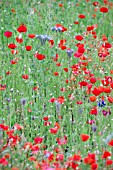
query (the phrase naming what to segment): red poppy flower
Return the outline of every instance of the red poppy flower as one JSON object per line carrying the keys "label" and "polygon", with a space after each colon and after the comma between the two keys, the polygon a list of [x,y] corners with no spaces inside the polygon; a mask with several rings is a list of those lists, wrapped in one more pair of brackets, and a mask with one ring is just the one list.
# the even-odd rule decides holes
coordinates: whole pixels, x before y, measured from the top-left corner
{"label": "red poppy flower", "polygon": [[31,146],[32,153],[35,154],[39,152],[40,148],[40,147],[36,145],[32,145],[34,146]]}
{"label": "red poppy flower", "polygon": [[67,30],[67,28],[63,27],[62,28],[62,32],[68,31]]}
{"label": "red poppy flower", "polygon": [[80,86],[87,86],[88,83],[86,81],[83,81],[79,82]]}
{"label": "red poppy flower", "polygon": [[56,140],[58,144],[59,145],[63,145],[67,143],[67,136],[62,137],[64,138],[56,138]]}
{"label": "red poppy flower", "polygon": [[95,160],[89,157],[85,157],[84,159],[84,163],[90,165],[96,162],[95,161]]}
{"label": "red poppy flower", "polygon": [[18,50],[12,49],[11,52],[13,55],[18,54]]}
{"label": "red poppy flower", "polygon": [[[51,153],[48,158],[48,161],[51,162],[55,159],[54,156],[54,155],[55,154]],[[43,166],[42,169],[44,169]]]}
{"label": "red poppy flower", "polygon": [[17,64],[17,61],[13,60],[11,60],[10,63],[13,64]]}
{"label": "red poppy flower", "polygon": [[68,85],[69,81],[67,78],[65,81]]}
{"label": "red poppy flower", "polygon": [[110,82],[108,83],[112,83],[112,77],[110,76],[105,76],[104,78]]}
{"label": "red poppy flower", "polygon": [[26,142],[23,147],[24,149],[29,148],[33,147],[32,146],[32,143],[30,142]]}
{"label": "red poppy flower", "polygon": [[102,37],[102,41],[107,41],[108,39],[104,34]]}
{"label": "red poppy flower", "polygon": [[101,46],[107,49],[111,48],[112,46],[110,43],[106,42],[104,42],[106,43]]}
{"label": "red poppy flower", "polygon": [[91,32],[92,35],[96,35],[96,32],[94,31]]}
{"label": "red poppy flower", "polygon": [[60,45],[61,50],[65,50],[67,47],[64,45]]}
{"label": "red poppy flower", "polygon": [[48,121],[50,119],[48,118],[50,117],[47,116],[43,117],[44,122],[45,121]]}
{"label": "red poppy flower", "polygon": [[67,72],[68,72],[68,68],[64,68],[64,71]]}
{"label": "red poppy flower", "polygon": [[60,67],[61,65],[61,63],[56,63],[56,66]]}
{"label": "red poppy flower", "polygon": [[22,25],[18,27],[17,30],[19,33],[27,32],[27,27],[24,25]]}
{"label": "red poppy flower", "polygon": [[0,124],[0,128],[5,131],[6,131],[10,128],[9,127],[3,124]]}
{"label": "red poppy flower", "polygon": [[59,7],[63,7],[63,4],[59,3],[58,5]]}
{"label": "red poppy flower", "polygon": [[91,158],[95,160],[96,156],[96,154],[94,153],[88,153],[88,157]]}
{"label": "red poppy flower", "polygon": [[28,34],[28,37],[31,38],[35,38],[36,35],[34,34]]}
{"label": "red poppy flower", "polygon": [[83,36],[79,35],[78,35],[74,37],[76,38],[75,39],[79,41],[83,40]]}
{"label": "red poppy flower", "polygon": [[54,76],[59,76],[59,73],[58,72],[54,72]]}
{"label": "red poppy flower", "polygon": [[54,127],[55,128],[50,128],[49,132],[52,134],[56,134],[58,132],[58,128]]}
{"label": "red poppy flower", "polygon": [[23,125],[22,127],[20,124],[16,124],[13,126],[17,129],[15,130],[19,130],[23,129]]}
{"label": "red poppy flower", "polygon": [[78,25],[80,23],[77,21],[73,21],[75,22],[73,23]]}
{"label": "red poppy flower", "polygon": [[92,31],[94,28],[94,26],[88,26],[87,29],[87,31]]}
{"label": "red poppy flower", "polygon": [[35,145],[36,144],[41,144],[44,138],[40,137],[38,137],[34,138]]}
{"label": "red poppy flower", "polygon": [[8,162],[5,157],[1,158],[0,159],[0,164],[4,166],[7,166],[8,164]]}
{"label": "red poppy flower", "polygon": [[78,101],[77,100],[76,104],[80,105],[84,103],[82,101]]}
{"label": "red poppy flower", "polygon": [[16,37],[17,44],[18,42],[20,45],[23,41],[23,39],[18,37]]}
{"label": "red poppy flower", "polygon": [[93,2],[94,7],[95,6],[98,6],[99,2]]}
{"label": "red poppy flower", "polygon": [[61,27],[62,30],[60,31],[64,32],[67,31],[67,27],[66,29],[62,24],[57,24],[55,25],[58,29],[58,27]]}
{"label": "red poppy flower", "polygon": [[80,48],[79,46],[78,51],[78,53],[82,53],[82,55],[85,51],[85,48]]}
{"label": "red poppy flower", "polygon": [[90,98],[89,98],[91,102],[97,101],[96,100],[96,96],[90,96]]}
{"label": "red poppy flower", "polygon": [[75,161],[79,161],[78,162],[82,159],[80,155],[74,154],[73,156],[73,160]]}
{"label": "red poppy flower", "polygon": [[103,0],[104,4],[107,4],[108,2],[108,0]]}
{"label": "red poppy flower", "polygon": [[91,170],[97,170],[98,168],[98,164],[97,163],[93,163],[92,165],[91,163]]}
{"label": "red poppy flower", "polygon": [[54,25],[57,27],[63,27],[63,25],[58,23],[59,24]]}
{"label": "red poppy flower", "polygon": [[92,84],[96,83],[96,78],[95,77],[91,77],[90,80],[90,81]]}
{"label": "red poppy flower", "polygon": [[92,91],[92,92],[95,96],[99,96],[101,92],[98,88],[95,87]]}
{"label": "red poppy flower", "polygon": [[63,87],[59,89],[63,92],[66,92],[67,90]]}
{"label": "red poppy flower", "polygon": [[56,101],[56,97],[55,99],[54,97],[50,99],[49,102],[54,103]]}
{"label": "red poppy flower", "polygon": [[13,49],[15,49],[17,46],[15,44],[11,43],[12,44],[8,44],[8,48]]}
{"label": "red poppy flower", "polygon": [[54,128],[55,126],[58,130],[60,127],[60,126],[59,122],[57,122],[54,124]]}
{"label": "red poppy flower", "polygon": [[26,74],[25,74],[21,76],[23,77],[22,78],[26,80],[30,77]]}
{"label": "red poppy flower", "polygon": [[109,96],[107,98],[110,103],[113,103],[113,97]]}
{"label": "red poppy flower", "polygon": [[59,48],[62,44],[63,46],[66,42],[66,39],[61,39],[58,45],[59,45]]}
{"label": "red poppy flower", "polygon": [[34,156],[32,156],[27,159],[30,161],[36,161],[36,157]]}
{"label": "red poppy flower", "polygon": [[49,40],[50,46],[51,49],[54,45],[54,40],[50,39],[52,40]]}
{"label": "red poppy flower", "polygon": [[7,70],[6,75],[10,75],[11,73],[12,72],[8,71]]}
{"label": "red poppy flower", "polygon": [[38,60],[42,60],[46,58],[45,55],[37,53],[35,53],[34,57],[35,55],[35,59],[36,57]]}
{"label": "red poppy flower", "polygon": [[62,162],[64,159],[64,155],[60,153],[56,154],[56,161],[58,161]]}
{"label": "red poppy flower", "polygon": [[27,46],[25,47],[27,51],[30,51],[32,48],[32,46]]}
{"label": "red poppy flower", "polygon": [[4,85],[0,84],[0,90],[2,91],[6,89],[6,85]]}
{"label": "red poppy flower", "polygon": [[97,89],[101,92],[99,93],[103,93],[104,91],[104,87],[103,86],[99,86]]}
{"label": "red poppy flower", "polygon": [[44,124],[44,126],[50,126],[51,124],[51,122],[49,122],[45,121]]}
{"label": "red poppy flower", "polygon": [[109,84],[109,82],[106,78],[105,80],[101,80],[101,81],[104,86],[108,86]]}
{"label": "red poppy flower", "polygon": [[8,38],[10,38],[12,36],[12,32],[8,31],[6,31],[5,33],[4,31],[4,36]]}
{"label": "red poppy flower", "polygon": [[74,162],[73,161],[70,165],[71,170],[72,169],[75,169],[76,170],[78,166],[78,164]]}
{"label": "red poppy flower", "polygon": [[16,13],[16,11],[13,7],[11,10],[12,13]]}
{"label": "red poppy flower", "polygon": [[83,48],[84,46],[84,44],[82,43],[78,43],[75,45],[79,48]]}
{"label": "red poppy flower", "polygon": [[32,88],[34,92],[35,91],[36,91],[40,88],[37,86],[35,86]]}
{"label": "red poppy flower", "polygon": [[108,145],[112,147],[113,147],[113,139],[109,141]]}
{"label": "red poppy flower", "polygon": [[112,165],[113,164],[113,160],[106,160],[106,166]]}
{"label": "red poppy flower", "polygon": [[109,151],[106,150],[106,152],[105,150],[102,156],[102,159],[106,159],[112,155]]}
{"label": "red poppy flower", "polygon": [[100,10],[100,12],[104,13],[108,13],[108,8],[106,7],[101,7]]}
{"label": "red poppy flower", "polygon": [[81,19],[83,19],[87,17],[83,14],[80,14],[77,16]]}
{"label": "red poppy flower", "polygon": [[98,114],[97,107],[93,107],[90,111],[90,114],[95,115],[97,115]]}
{"label": "red poppy flower", "polygon": [[89,135],[85,134],[81,134],[80,136],[82,141],[84,142],[88,140],[90,137]]}
{"label": "red poppy flower", "polygon": [[105,89],[104,87],[104,92],[107,93],[111,93],[111,91],[110,87],[106,87]]}
{"label": "red poppy flower", "polygon": [[65,100],[63,96],[59,96],[57,100],[57,102],[60,102],[58,103],[63,104]]}

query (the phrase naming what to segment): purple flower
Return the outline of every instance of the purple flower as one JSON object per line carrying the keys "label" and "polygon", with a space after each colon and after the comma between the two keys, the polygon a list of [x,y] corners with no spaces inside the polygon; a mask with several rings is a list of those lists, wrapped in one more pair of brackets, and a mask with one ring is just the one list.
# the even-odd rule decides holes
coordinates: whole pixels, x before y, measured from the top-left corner
{"label": "purple flower", "polygon": [[59,115],[60,113],[61,104],[59,102],[55,101],[56,107],[56,111]]}
{"label": "purple flower", "polygon": [[72,49],[67,49],[66,52],[69,58],[70,57],[71,57],[73,52],[75,51]]}
{"label": "purple flower", "polygon": [[51,28],[52,31],[56,31],[57,33],[57,31],[62,32],[62,27],[58,26],[60,27],[57,27],[55,26]]}
{"label": "purple flower", "polygon": [[21,98],[23,99],[20,99],[21,104],[24,106],[26,103],[26,98]]}
{"label": "purple flower", "polygon": [[96,132],[97,128],[96,125],[93,124],[92,127],[92,131],[95,132]]}
{"label": "purple flower", "polygon": [[48,42],[51,38],[49,36],[45,35],[36,35],[36,38],[40,40],[41,44],[44,45],[47,40]]}
{"label": "purple flower", "polygon": [[6,100],[9,104],[11,100],[11,98],[6,98]]}
{"label": "purple flower", "polygon": [[104,110],[102,110],[102,114],[105,116],[112,114],[111,113],[110,108],[108,111]]}

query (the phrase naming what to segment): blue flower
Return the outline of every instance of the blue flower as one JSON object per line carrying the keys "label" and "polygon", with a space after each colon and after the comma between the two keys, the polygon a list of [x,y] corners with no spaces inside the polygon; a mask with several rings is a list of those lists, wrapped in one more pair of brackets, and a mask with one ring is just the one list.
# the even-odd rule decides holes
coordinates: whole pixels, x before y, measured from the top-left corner
{"label": "blue flower", "polygon": [[103,101],[105,100],[102,100],[98,102],[98,106],[101,107],[103,107],[107,104]]}

